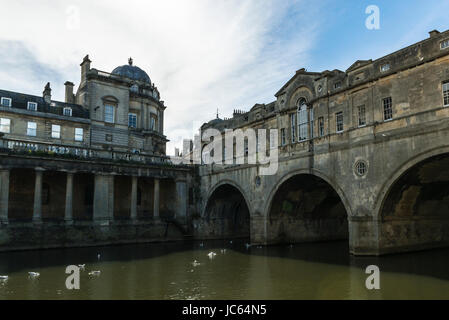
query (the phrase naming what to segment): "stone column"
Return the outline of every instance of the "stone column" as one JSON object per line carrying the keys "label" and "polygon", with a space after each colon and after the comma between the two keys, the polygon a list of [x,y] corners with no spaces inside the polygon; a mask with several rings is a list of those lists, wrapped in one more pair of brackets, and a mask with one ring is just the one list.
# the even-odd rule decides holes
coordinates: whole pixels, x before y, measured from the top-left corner
{"label": "stone column", "polygon": [[136,176],[132,176],[132,181],[131,200],[131,204],[130,217],[132,221],[136,221],[137,219],[137,201],[138,181],[138,177]]}
{"label": "stone column", "polygon": [[154,181],[154,193],[153,206],[154,204],[153,211],[153,215],[154,219],[158,219],[160,218],[159,214],[159,210],[160,192],[160,183],[159,179],[155,178]]}
{"label": "stone column", "polygon": [[66,191],[65,212],[64,219],[67,225],[68,224],[72,224],[73,222],[73,183],[74,173],[72,172],[67,172]]}
{"label": "stone column", "polygon": [[186,181],[182,179],[178,179],[180,180],[176,180],[176,202],[177,206],[176,209],[175,218],[181,222],[186,222],[188,201],[187,186]]}
{"label": "stone column", "polygon": [[0,225],[3,224],[8,224],[8,215],[9,195],[9,184],[10,170],[8,169],[0,169]]}
{"label": "stone column", "polygon": [[33,222],[37,223],[38,224],[42,223],[42,185],[43,175],[44,169],[39,168],[35,168],[35,183],[34,198],[33,219],[32,217]]}
{"label": "stone column", "polygon": [[94,188],[93,219],[96,222],[102,224],[109,224],[109,222],[113,217],[113,199],[114,201],[113,194],[114,193],[113,182],[114,176],[109,174],[101,173],[96,173],[95,176]]}

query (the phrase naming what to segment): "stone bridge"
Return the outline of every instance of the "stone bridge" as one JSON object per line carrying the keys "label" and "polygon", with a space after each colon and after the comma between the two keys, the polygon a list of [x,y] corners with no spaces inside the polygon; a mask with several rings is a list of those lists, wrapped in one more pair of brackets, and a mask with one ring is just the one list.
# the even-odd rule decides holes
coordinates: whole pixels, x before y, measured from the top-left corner
{"label": "stone bridge", "polygon": [[[375,255],[449,245],[449,109],[440,109],[407,118],[397,119],[387,124],[374,125],[364,129],[367,133],[356,141],[347,142],[351,132],[339,137],[333,136],[314,139],[314,150],[301,153],[279,159],[278,173],[270,176],[258,176],[259,166],[253,165],[229,166],[204,166],[200,167],[201,185],[201,211],[204,221],[197,229],[205,235],[212,237],[228,236],[237,230],[239,236],[245,235],[245,227],[253,244],[268,244],[341,239],[349,239],[350,252],[357,255]],[[400,126],[406,123],[414,123],[408,126]]]}

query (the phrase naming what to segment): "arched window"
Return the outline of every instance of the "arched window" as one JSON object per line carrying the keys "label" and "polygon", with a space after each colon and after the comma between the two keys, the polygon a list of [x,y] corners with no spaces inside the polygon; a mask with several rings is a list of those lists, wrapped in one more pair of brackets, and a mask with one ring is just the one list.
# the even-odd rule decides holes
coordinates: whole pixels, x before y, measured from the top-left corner
{"label": "arched window", "polygon": [[297,102],[297,106],[298,136],[298,141],[303,141],[308,139],[308,117],[307,102],[305,98],[299,98]]}

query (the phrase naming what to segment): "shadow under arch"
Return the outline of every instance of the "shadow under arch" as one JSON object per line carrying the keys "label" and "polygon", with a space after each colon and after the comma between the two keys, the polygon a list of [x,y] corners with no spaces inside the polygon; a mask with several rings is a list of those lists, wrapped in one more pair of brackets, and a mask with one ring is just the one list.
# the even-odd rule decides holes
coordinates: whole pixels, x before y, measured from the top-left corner
{"label": "shadow under arch", "polygon": [[380,250],[385,253],[420,250],[445,246],[449,246],[449,147],[440,147],[419,154],[400,166],[382,187],[375,206],[376,218],[379,222]]}
{"label": "shadow under arch", "polygon": [[231,180],[223,180],[212,187],[207,196],[207,201],[202,212],[202,229],[201,234],[207,238],[250,238],[250,218],[251,206],[245,193],[240,186]]}
{"label": "shadow under arch", "polygon": [[265,207],[265,241],[270,244],[288,242],[292,243],[344,239],[349,239],[348,218],[351,214],[351,209],[348,201],[342,190],[333,181],[320,171],[312,169],[302,169],[292,171],[284,175],[270,191]]}
{"label": "shadow under arch", "polygon": [[440,147],[425,151],[408,160],[397,167],[393,172],[393,173],[386,181],[382,186],[379,193],[376,198],[375,207],[374,206],[375,219],[381,220],[381,215],[382,209],[388,193],[391,189],[398,181],[398,180],[412,168],[422,162],[435,156],[449,154],[449,145],[444,147]]}

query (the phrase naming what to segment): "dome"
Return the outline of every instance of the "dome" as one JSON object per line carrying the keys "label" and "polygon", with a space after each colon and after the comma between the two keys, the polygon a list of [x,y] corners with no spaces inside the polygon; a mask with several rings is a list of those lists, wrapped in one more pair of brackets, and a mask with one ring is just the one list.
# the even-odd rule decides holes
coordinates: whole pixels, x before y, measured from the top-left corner
{"label": "dome", "polygon": [[112,74],[118,75],[124,77],[126,77],[133,80],[145,82],[151,84],[151,82],[150,78],[147,73],[138,67],[136,66],[132,66],[133,62],[132,58],[129,58],[129,64],[127,65],[120,66],[116,68],[112,71]]}

